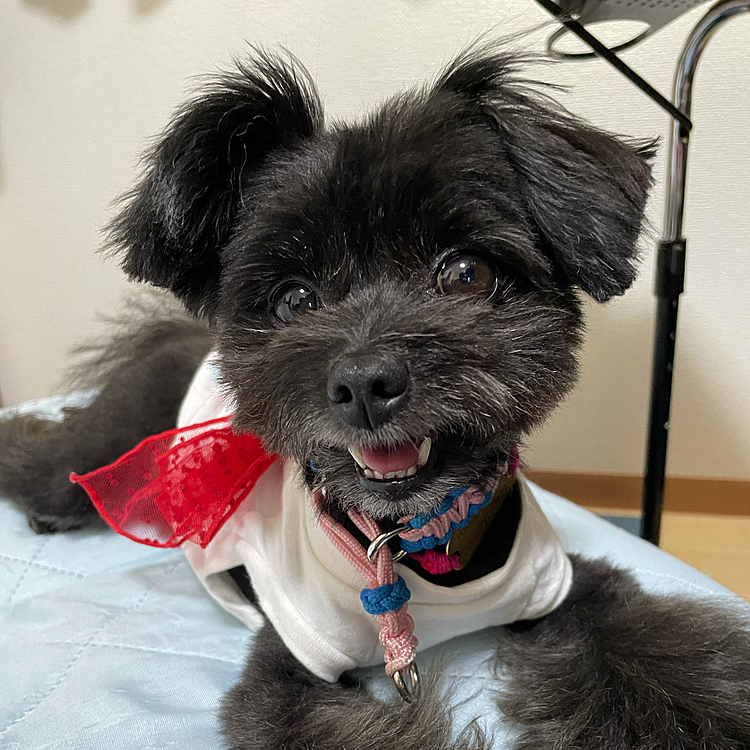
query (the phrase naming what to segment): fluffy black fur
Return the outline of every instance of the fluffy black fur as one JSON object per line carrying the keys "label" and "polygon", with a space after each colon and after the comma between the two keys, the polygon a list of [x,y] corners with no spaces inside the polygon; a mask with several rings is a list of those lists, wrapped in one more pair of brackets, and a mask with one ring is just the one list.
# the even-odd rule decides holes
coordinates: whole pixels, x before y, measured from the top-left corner
{"label": "fluffy black fur", "polygon": [[271,626],[267,624],[259,633],[240,682],[225,696],[221,715],[224,734],[232,748],[247,750],[265,750],[269,748],[331,750],[346,748],[375,750],[391,739],[405,750],[482,750],[487,747],[484,735],[476,726],[470,725],[456,738],[452,738],[450,711],[445,709],[447,694],[439,685],[439,675],[426,674],[420,685],[420,700],[406,706],[397,698],[391,703],[384,703],[372,697],[345,676],[336,684],[328,683],[310,673],[291,655]]}
{"label": "fluffy black fur", "polygon": [[505,715],[525,728],[515,750],[540,750],[550,748],[604,748],[610,750],[703,750],[717,748],[736,750],[750,747],[750,621],[745,607],[725,608],[712,601],[695,601],[676,596],[658,597],[642,591],[630,573],[614,569],[603,561],[574,560],[575,584],[564,604],[542,620],[516,625],[512,637],[499,638],[498,663],[510,680],[499,704]]}
{"label": "fluffy black fur", "polygon": [[132,297],[127,315],[111,322],[119,333],[110,339],[79,349],[82,363],[70,373],[68,388],[96,389],[97,393],[88,407],[66,409],[63,421],[43,419],[30,414],[0,421],[0,493],[14,501],[26,512],[30,526],[38,534],[54,533],[103,523],[83,490],[69,481],[70,472],[85,473],[112,462],[146,437],[174,427],[180,403],[195,370],[211,346],[211,339],[206,327],[155,295]]}
{"label": "fluffy black fur", "polygon": [[[147,435],[170,427],[192,371],[211,344],[219,351],[223,379],[237,400],[236,427],[260,435],[268,447],[308,467],[308,482],[325,486],[333,513],[355,506],[387,523],[396,516],[433,509],[450,487],[485,481],[504,457],[559,404],[575,380],[582,325],[578,288],[601,302],[626,291],[634,279],[637,242],[650,180],[651,144],[627,142],[581,123],[516,73],[520,59],[486,48],[461,55],[432,85],[392,98],[361,123],[325,125],[315,88],[297,63],[261,54],[220,79],[179,111],[146,161],[144,180],[131,192],[111,228],[110,245],[131,277],[168,289],[205,322],[155,322],[122,337],[100,358],[100,393],[90,407],[69,414],[61,425],[19,418],[1,427],[0,488],[20,501],[37,531],[54,531],[84,524],[94,516],[66,476],[105,464]],[[602,564],[576,563],[576,587],[564,606],[540,622],[498,631],[499,661],[510,675],[512,689],[500,704],[510,718],[528,727],[518,747],[735,749],[750,746],[749,635],[740,618],[723,611],[710,618],[708,605],[648,596],[627,575]],[[404,749],[483,746],[486,742],[478,731],[452,741],[448,715],[440,710],[433,681],[410,708],[382,704],[345,678],[331,686],[299,666],[269,625],[260,635],[240,684],[229,694],[221,711],[225,735],[231,748],[375,748],[391,742]],[[386,486],[364,481],[347,450],[351,446],[382,448],[420,440],[426,435],[435,439],[432,463],[411,480]],[[343,361],[353,371],[377,366],[379,398],[389,403],[386,419],[352,419],[331,394],[331,377]],[[497,282],[491,295],[469,297],[439,293],[437,279],[444,264],[458,255],[477,257]],[[280,290],[291,282],[315,295],[311,308],[283,322],[274,312]],[[393,372],[401,373],[400,393],[391,392]]]}
{"label": "fluffy black fur", "polygon": [[[581,322],[575,285],[602,301],[625,291],[633,280],[637,238],[650,179],[650,144],[630,144],[586,126],[512,77],[517,61],[508,55],[467,53],[431,86],[394,98],[363,123],[322,128],[319,100],[305,74],[293,66],[263,56],[239,69],[180,112],[151,155],[147,174],[112,227],[111,240],[130,276],[169,288],[192,309],[206,312],[217,334],[224,378],[239,399],[235,425],[259,434],[271,449],[319,467],[318,477],[338,506],[356,505],[378,517],[428,511],[452,486],[483,481],[506,452],[547,416],[574,383]],[[399,418],[368,432],[346,423],[331,409],[325,386],[332,361],[361,354],[399,361],[410,372],[408,397]],[[386,495],[362,488],[347,446],[384,446],[419,440],[427,434],[440,438],[438,473],[414,490]],[[499,289],[492,300],[479,303],[435,295],[435,273],[442,260],[457,251],[483,255],[499,275]],[[314,289],[323,308],[284,327],[270,312],[275,288],[294,279]]]}

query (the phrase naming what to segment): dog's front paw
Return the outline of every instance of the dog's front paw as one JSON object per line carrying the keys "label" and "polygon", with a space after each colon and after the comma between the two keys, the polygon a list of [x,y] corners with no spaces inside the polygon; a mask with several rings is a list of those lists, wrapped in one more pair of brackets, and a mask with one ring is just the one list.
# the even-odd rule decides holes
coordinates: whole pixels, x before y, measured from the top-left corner
{"label": "dog's front paw", "polygon": [[85,519],[39,514],[32,512],[27,512],[27,521],[30,528],[38,535],[48,535],[80,529],[91,523]]}
{"label": "dog's front paw", "polygon": [[499,660],[511,680],[500,701],[502,712],[524,729],[516,748],[526,750],[546,750],[555,746],[591,750],[734,750],[750,747],[750,626],[746,613],[715,602],[656,596],[641,589],[629,573],[609,567],[605,562],[575,559],[574,586],[565,603],[542,620],[512,629],[499,643]]}
{"label": "dog's front paw", "polygon": [[26,516],[29,527],[38,535],[48,535],[67,532],[85,528],[106,528],[106,524],[93,506],[88,500],[80,487],[71,485],[55,492],[50,492],[42,496],[40,500],[29,499],[18,502]]}
{"label": "dog's front paw", "polygon": [[258,635],[241,681],[224,697],[221,715],[222,730],[229,749],[234,750],[368,750],[393,747],[399,750],[489,750],[492,744],[474,724],[455,737],[453,731],[449,702],[441,689],[438,675],[423,673],[418,698],[411,705],[404,705],[395,697],[392,703],[380,702],[347,676],[337,683],[329,683],[313,675],[292,656],[271,626],[267,625]]}

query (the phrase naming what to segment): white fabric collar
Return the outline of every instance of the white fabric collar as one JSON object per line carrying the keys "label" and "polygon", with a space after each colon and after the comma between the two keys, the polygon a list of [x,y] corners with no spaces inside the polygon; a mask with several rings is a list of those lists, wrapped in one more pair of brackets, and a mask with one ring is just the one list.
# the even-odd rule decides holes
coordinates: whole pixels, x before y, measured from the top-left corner
{"label": "white fabric collar", "polygon": [[[365,581],[335,548],[315,519],[299,466],[289,460],[276,462],[261,478],[237,510],[204,550],[189,541],[182,545],[188,560],[212,597],[254,631],[265,622],[260,610],[246,600],[226,571],[241,564],[246,567],[260,607],[295,657],[318,677],[335,682],[344,670],[383,663],[383,649],[378,640],[379,625],[362,607],[359,596]],[[429,582],[401,564],[395,566],[412,593],[407,609],[414,620],[420,650],[460,635],[490,627],[542,616],[557,607],[566,597],[572,582],[572,567],[557,535],[541,511],[528,482],[518,473],[522,504],[521,518],[507,564],[482,578],[458,586],[444,587]],[[217,383],[215,365],[208,359],[197,372],[180,411],[178,427],[230,414],[234,405],[222,396]]]}

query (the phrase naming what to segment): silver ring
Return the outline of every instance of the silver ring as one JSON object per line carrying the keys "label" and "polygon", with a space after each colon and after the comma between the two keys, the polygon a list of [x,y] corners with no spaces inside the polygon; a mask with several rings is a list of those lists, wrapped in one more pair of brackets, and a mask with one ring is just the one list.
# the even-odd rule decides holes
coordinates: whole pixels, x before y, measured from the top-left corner
{"label": "silver ring", "polygon": [[402,699],[407,703],[411,703],[418,694],[420,681],[419,672],[415,661],[408,666],[409,685],[407,686],[401,671],[395,672],[392,678]]}
{"label": "silver ring", "polygon": [[[375,538],[367,548],[367,556],[369,560],[372,560],[381,547],[391,539],[412,528],[406,524],[403,524],[391,531],[382,533]],[[406,554],[405,550],[400,550],[393,555],[393,561],[395,562],[403,558]]]}

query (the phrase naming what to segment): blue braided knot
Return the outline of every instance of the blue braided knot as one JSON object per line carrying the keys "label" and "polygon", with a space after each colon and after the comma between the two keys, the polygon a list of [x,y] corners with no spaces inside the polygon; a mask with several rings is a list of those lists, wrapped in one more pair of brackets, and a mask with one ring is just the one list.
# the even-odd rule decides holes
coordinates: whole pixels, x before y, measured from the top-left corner
{"label": "blue braided knot", "polygon": [[[449,531],[441,538],[434,536],[426,536],[416,541],[400,540],[401,549],[408,553],[412,553],[433,548],[447,543],[455,530],[465,527],[477,513],[493,499],[493,492],[486,493],[482,502],[473,504],[468,507],[467,517],[458,522],[451,522]],[[452,507],[453,501],[459,494],[469,488],[458,488],[450,492],[444,502],[433,512],[433,516],[442,514]],[[445,510],[441,510],[445,505],[449,506]],[[419,517],[415,517],[410,523],[414,521]],[[424,526],[423,522],[419,527]],[[447,503],[450,498],[450,504]]]}
{"label": "blue braided knot", "polygon": [[443,514],[452,508],[454,501],[462,494],[469,489],[469,486],[462,486],[451,489],[447,494],[440,506],[430,511],[416,515],[406,523],[413,529],[418,529],[422,527],[435,517]]}
{"label": "blue braided knot", "polygon": [[411,594],[402,577],[398,576],[396,581],[392,584],[385,584],[373,589],[362,589],[360,596],[364,608],[370,615],[378,615],[383,614],[389,611],[394,611],[400,609],[410,598]]}

